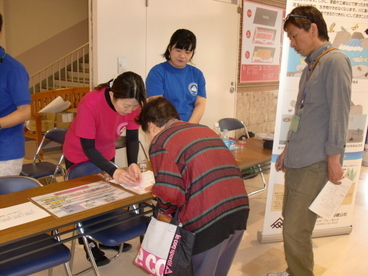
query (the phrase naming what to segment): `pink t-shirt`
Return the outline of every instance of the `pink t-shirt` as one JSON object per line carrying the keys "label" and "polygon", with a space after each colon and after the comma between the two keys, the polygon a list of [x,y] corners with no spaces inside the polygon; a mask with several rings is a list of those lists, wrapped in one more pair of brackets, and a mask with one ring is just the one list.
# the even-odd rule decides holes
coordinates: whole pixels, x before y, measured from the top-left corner
{"label": "pink t-shirt", "polygon": [[89,160],[84,153],[80,142],[80,138],[93,139],[95,140],[95,147],[107,160],[111,160],[115,155],[115,142],[125,129],[133,130],[139,128],[139,125],[133,120],[140,114],[140,107],[127,115],[123,116],[113,110],[108,104],[105,98],[105,87],[104,89],[91,91],[84,96],[78,105],[76,116],[70,126],[70,128],[66,135],[63,150],[65,157],[70,161],[74,163],[84,162]]}

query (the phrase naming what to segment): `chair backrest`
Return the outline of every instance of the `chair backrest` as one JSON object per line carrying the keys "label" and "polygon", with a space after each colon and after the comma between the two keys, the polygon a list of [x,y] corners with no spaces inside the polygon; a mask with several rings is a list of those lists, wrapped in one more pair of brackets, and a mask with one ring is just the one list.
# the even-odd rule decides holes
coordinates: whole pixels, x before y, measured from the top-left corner
{"label": "chair backrest", "polygon": [[235,118],[223,118],[219,120],[219,126],[221,131],[224,131],[222,130],[226,129],[229,131],[241,129],[245,130],[244,131],[244,136],[245,134],[248,139],[250,137],[247,129],[243,122]]}
{"label": "chair backrest", "polygon": [[[65,136],[68,130],[67,128],[60,128],[56,127],[47,131],[46,131],[39,145],[33,158],[33,162],[36,162],[37,159],[40,163],[41,162],[40,153],[42,149],[45,145],[46,140],[50,140],[59,143],[63,145],[65,138]],[[60,165],[64,158],[64,155],[62,154],[59,160],[58,165]]]}
{"label": "chair backrest", "polygon": [[1,176],[0,179],[0,195],[2,195],[10,193],[28,189],[37,187],[42,186],[36,179],[24,176]]}
{"label": "chair backrest", "polygon": [[63,144],[65,139],[65,136],[68,130],[67,128],[60,128],[56,127],[54,128],[49,130],[45,133],[44,137],[47,139],[57,142],[61,144]]}
{"label": "chair backrest", "polygon": [[90,161],[85,161],[87,162],[78,163],[71,166],[67,171],[66,175],[66,179],[68,180],[76,178],[90,175],[99,173],[103,171],[95,165]]}

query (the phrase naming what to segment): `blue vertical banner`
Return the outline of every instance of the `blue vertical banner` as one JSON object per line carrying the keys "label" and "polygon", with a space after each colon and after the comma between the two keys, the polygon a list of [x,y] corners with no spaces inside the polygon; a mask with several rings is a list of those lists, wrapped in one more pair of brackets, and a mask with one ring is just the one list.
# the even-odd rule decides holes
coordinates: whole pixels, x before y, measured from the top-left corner
{"label": "blue vertical banner", "polygon": [[[319,216],[313,235],[315,237],[350,233],[352,228],[352,221],[357,185],[361,168],[367,129],[368,99],[368,33],[368,2],[363,0],[358,1],[324,0],[305,1],[299,0],[288,0],[286,10],[286,15],[294,8],[301,5],[312,5],[321,11],[327,24],[330,40],[333,46],[345,53],[350,59],[352,66],[353,76],[351,110],[350,112],[345,154],[343,166],[346,175],[353,183],[342,204],[332,219],[327,221]],[[283,201],[284,185],[284,172],[276,172],[274,165],[278,156],[284,149],[291,120],[294,111],[300,76],[306,65],[304,58],[297,53],[290,47],[289,40],[284,33],[281,64],[279,93],[275,129],[272,162],[272,166],[270,174],[263,230],[258,233],[258,240],[262,243],[282,240],[282,232],[283,218],[281,213]]]}

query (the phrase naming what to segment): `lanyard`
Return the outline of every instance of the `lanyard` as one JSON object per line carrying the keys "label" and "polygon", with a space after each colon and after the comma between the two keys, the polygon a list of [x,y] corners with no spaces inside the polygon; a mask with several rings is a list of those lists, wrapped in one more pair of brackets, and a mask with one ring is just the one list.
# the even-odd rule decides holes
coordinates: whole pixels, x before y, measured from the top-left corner
{"label": "lanyard", "polygon": [[[309,68],[311,71],[308,76],[307,78],[307,82],[308,82],[313,73],[316,66],[320,59],[321,58],[326,54],[331,51],[337,49],[334,47],[327,46],[327,47],[316,59],[309,67]],[[306,94],[307,92],[305,87],[302,98],[300,105],[300,109],[302,109],[304,107],[304,103],[306,98]]]}

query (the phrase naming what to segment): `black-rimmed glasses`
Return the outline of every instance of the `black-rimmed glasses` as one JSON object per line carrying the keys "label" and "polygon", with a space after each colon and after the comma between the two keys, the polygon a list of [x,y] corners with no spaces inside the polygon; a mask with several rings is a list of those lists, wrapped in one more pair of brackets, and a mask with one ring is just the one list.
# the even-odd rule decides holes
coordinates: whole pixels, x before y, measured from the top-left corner
{"label": "black-rimmed glasses", "polygon": [[303,18],[308,20],[313,23],[313,19],[312,21],[308,16],[302,15],[292,14],[288,14],[286,18],[284,20],[285,23],[290,17],[299,18]]}

